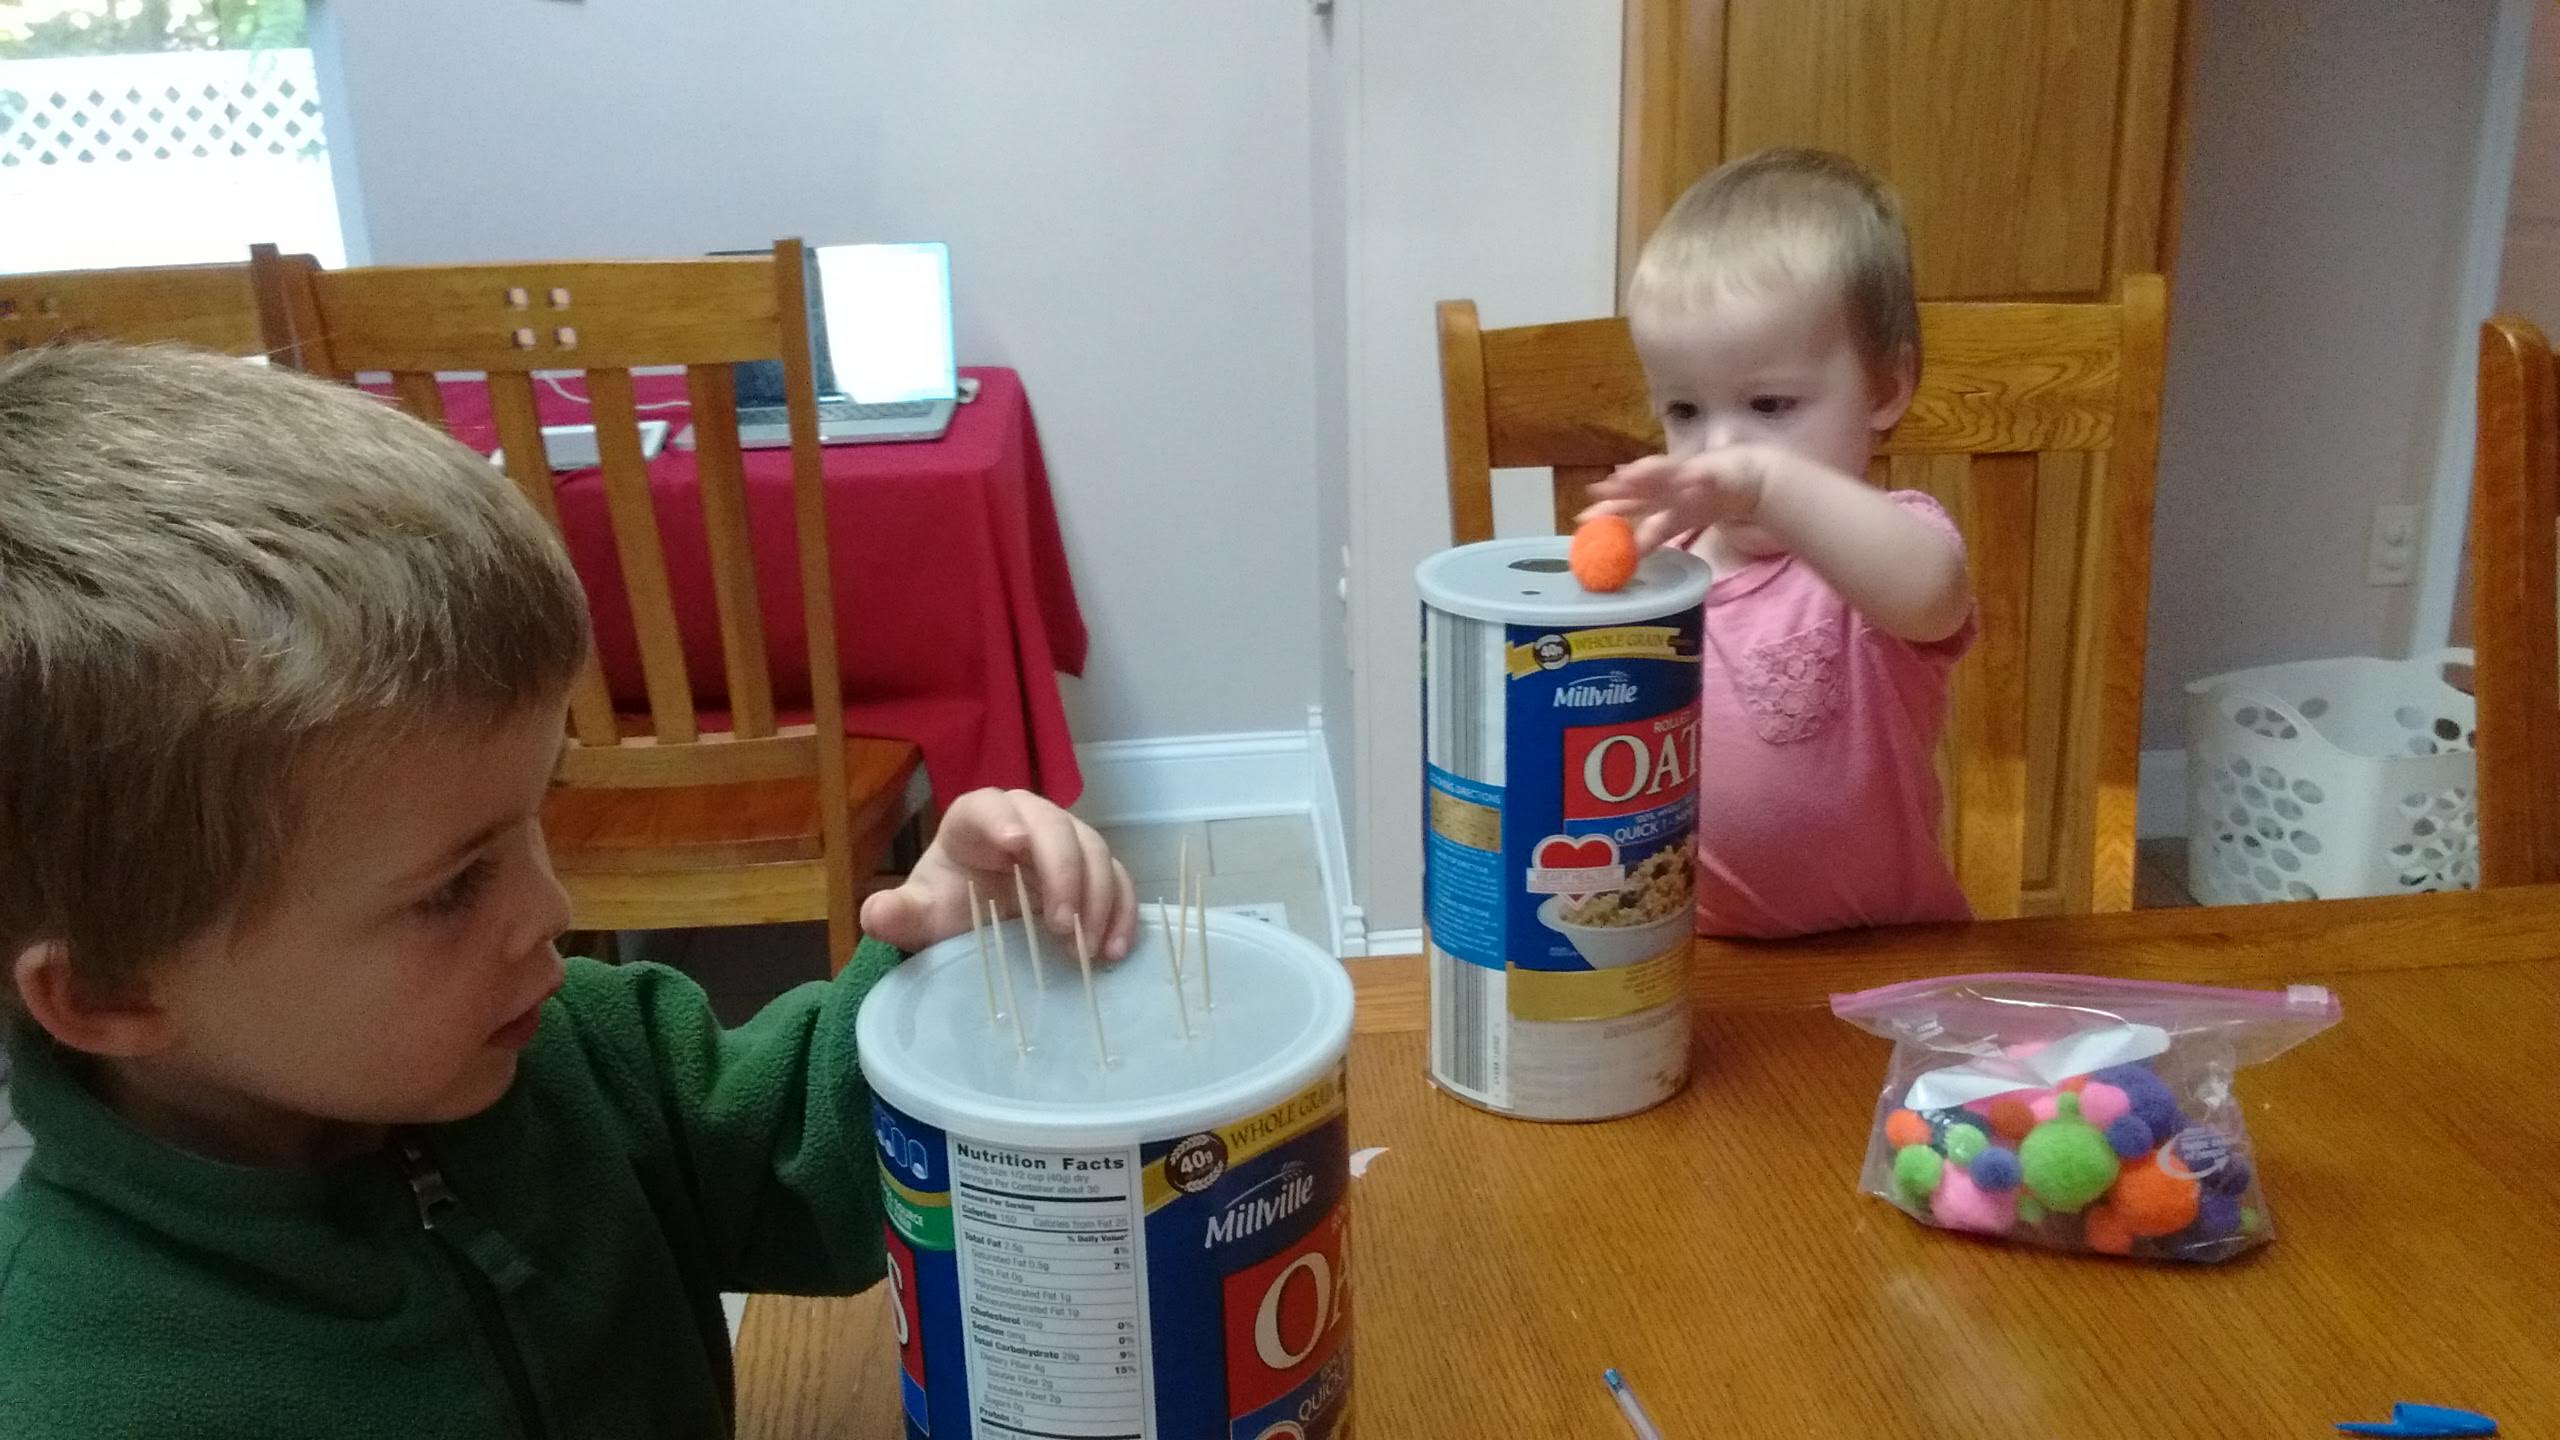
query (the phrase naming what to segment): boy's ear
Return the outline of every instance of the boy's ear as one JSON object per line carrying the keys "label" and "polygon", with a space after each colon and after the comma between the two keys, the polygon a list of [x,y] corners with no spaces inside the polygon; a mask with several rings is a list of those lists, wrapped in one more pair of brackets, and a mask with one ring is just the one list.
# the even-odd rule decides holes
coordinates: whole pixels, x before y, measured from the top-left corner
{"label": "boy's ear", "polygon": [[79,1052],[114,1058],[133,1058],[167,1050],[176,1034],[168,1016],[154,1001],[147,983],[138,982],[109,993],[75,974],[65,945],[47,940],[26,946],[14,957],[10,979],[27,1016],[61,1045]]}
{"label": "boy's ear", "polygon": [[1900,421],[1915,395],[1918,369],[1917,356],[1906,346],[1897,355],[1893,362],[1875,377],[1876,390],[1870,416],[1870,429],[1878,435],[1888,432]]}

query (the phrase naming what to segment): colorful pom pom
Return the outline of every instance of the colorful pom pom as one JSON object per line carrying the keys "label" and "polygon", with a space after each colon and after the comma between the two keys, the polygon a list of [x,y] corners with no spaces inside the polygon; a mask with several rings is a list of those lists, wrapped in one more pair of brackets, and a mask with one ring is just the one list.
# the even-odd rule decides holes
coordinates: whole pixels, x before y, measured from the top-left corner
{"label": "colorful pom pom", "polygon": [[2157,1137],[2174,1136],[2186,1128],[2186,1119],[2167,1083],[2146,1065],[2132,1064],[2099,1071],[2092,1077],[2123,1091],[2129,1099],[2132,1112],[2142,1117]]}
{"label": "colorful pom pom", "polygon": [[1894,1164],[1894,1173],[1897,1184],[1905,1193],[1916,1197],[1929,1195],[1939,1187],[1945,1166],[1937,1152],[1924,1145],[1905,1146],[1897,1152]]}
{"label": "colorful pom pom", "polygon": [[1569,545],[1568,562],[1572,573],[1587,591],[1614,592],[1624,587],[1635,575],[1639,562],[1635,534],[1628,520],[1619,514],[1597,515],[1578,525]]}
{"label": "colorful pom pom", "polygon": [[1935,1136],[1929,1123],[1915,1111],[1900,1108],[1890,1115],[1885,1124],[1885,1132],[1888,1142],[1897,1149],[1913,1145],[1926,1146],[1932,1143]]}
{"label": "colorful pom pom", "polygon": [[2150,1158],[2126,1164],[2108,1194],[2107,1205],[2133,1235],[2144,1238],[2164,1237],[2188,1228],[2199,1214],[2200,1188],[2193,1180],[2172,1172]]}
{"label": "colorful pom pom", "polygon": [[2078,1090],[2082,1118],[2102,1130],[2109,1129],[2116,1120],[2132,1112],[2132,1098],[2120,1087],[2102,1082],[2090,1082]]}
{"label": "colorful pom pom", "polygon": [[2031,1107],[2021,1096],[2005,1095],[1989,1101],[1985,1111],[1993,1132],[2005,1145],[2016,1146],[2040,1123]]}
{"label": "colorful pom pom", "polygon": [[2048,1217],[2049,1213],[2042,1204],[2031,1196],[2022,1194],[2018,1203],[2018,1217],[2021,1223],[2035,1225],[2043,1223]]}
{"label": "colorful pom pom", "polygon": [[2235,1196],[2207,1191],[2200,1198],[2196,1219],[2192,1228],[2197,1240],[2209,1242],[2224,1240],[2238,1234],[2241,1228],[2241,1208]]}
{"label": "colorful pom pom", "polygon": [[1989,1142],[1982,1129],[1969,1124],[1949,1126],[1944,1135],[1943,1148],[1946,1156],[1959,1164],[1968,1164],[1984,1151]]}
{"label": "colorful pom pom", "polygon": [[2077,1117],[2077,1096],[2062,1095],[2056,1120],[2036,1127],[2018,1147],[2025,1187],[2052,1210],[2076,1213],[2104,1194],[2117,1177],[2120,1160],[2102,1133]]}
{"label": "colorful pom pom", "polygon": [[2102,1204],[2090,1207],[2084,1218],[2083,1238],[2090,1249],[2113,1255],[2125,1255],[2131,1252],[2134,1237],[2124,1220],[2109,1205]]}
{"label": "colorful pom pom", "polygon": [[2117,1116],[2113,1123],[2103,1127],[2110,1146],[2120,1158],[2129,1161],[2152,1152],[2157,1146],[2149,1127],[2138,1115],[2124,1114]]}
{"label": "colorful pom pom", "polygon": [[1986,1192],[2005,1193],[2017,1190],[2022,1183],[2023,1173],[2017,1153],[2005,1147],[1992,1146],[1983,1149],[1969,1161],[1968,1172],[1974,1184]]}
{"label": "colorful pom pom", "polygon": [[1931,1213],[1937,1223],[1948,1228],[1995,1235],[2005,1234],[2014,1226],[2018,1202],[2014,1193],[1993,1193],[1980,1188],[1962,1168],[1948,1167],[1931,1203]]}

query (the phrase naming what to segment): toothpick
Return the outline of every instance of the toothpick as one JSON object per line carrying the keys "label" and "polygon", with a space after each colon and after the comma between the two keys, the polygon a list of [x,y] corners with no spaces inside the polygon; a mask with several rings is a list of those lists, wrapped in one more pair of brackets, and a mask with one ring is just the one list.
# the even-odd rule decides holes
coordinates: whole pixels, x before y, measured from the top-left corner
{"label": "toothpick", "polygon": [[1214,1011],[1214,1005],[1207,919],[1206,875],[1198,880],[1197,922],[1199,930],[1199,966],[1202,976],[1204,1012]]}
{"label": "toothpick", "polygon": [[967,883],[967,894],[970,910],[970,926],[981,971],[988,1017],[992,1026],[1002,1018],[997,1003],[992,963],[990,959],[987,938],[982,922],[979,893],[973,879]]}
{"label": "toothpick", "polygon": [[1021,867],[1017,865],[1012,868],[1012,875],[1017,894],[1019,913],[1024,926],[1031,967],[1041,988],[1047,989],[1046,972],[1042,965],[1038,936],[1038,920],[1032,907]]}
{"label": "toothpick", "polygon": [[1183,1036],[1187,1043],[1193,1036],[1188,1016],[1188,1006],[1179,952],[1175,942],[1176,932],[1169,907],[1160,899],[1158,903],[1159,918],[1165,937],[1167,958]]}
{"label": "toothpick", "polygon": [[1000,915],[995,901],[989,898],[986,902],[986,914],[989,926],[994,935],[998,968],[1003,976],[1005,1009],[1010,1014],[1017,1044],[1018,1055],[1028,1055],[1028,1045],[1004,938]]}
{"label": "toothpick", "polygon": [[1107,1067],[1110,1058],[1093,978],[1092,963],[1080,912],[1073,917],[1073,939],[1086,993],[1100,1060]]}

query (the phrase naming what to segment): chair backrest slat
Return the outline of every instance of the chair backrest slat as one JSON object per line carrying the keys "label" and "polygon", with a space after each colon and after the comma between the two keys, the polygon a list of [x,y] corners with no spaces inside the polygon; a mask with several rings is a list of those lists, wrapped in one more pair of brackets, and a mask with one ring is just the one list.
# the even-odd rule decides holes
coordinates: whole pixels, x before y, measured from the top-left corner
{"label": "chair backrest slat", "polygon": [[[1945,504],[1967,538],[1980,612],[1975,656],[1955,672],[1942,770],[1948,781],[1948,846],[1978,914],[2129,908],[2154,463],[2165,338],[2165,292],[2156,276],[2130,276],[2117,303],[1931,303],[1920,306],[1925,369],[1906,415],[1882,444],[1872,479],[1932,493]],[[1557,530],[1568,529],[1591,484],[1614,466],[1661,450],[1663,439],[1623,317],[1484,331],[1470,302],[1448,302],[1439,309],[1453,540],[1463,544],[1492,537],[1491,473],[1495,468],[1550,467]]]}
{"label": "chair backrest slat", "polygon": [[693,366],[688,371],[688,394],[697,434],[696,471],[710,551],[733,731],[740,737],[770,736],[775,728],[773,688],[764,647],[762,608],[750,555],[742,460],[738,442],[734,384],[726,366]]}
{"label": "chair backrest slat", "polygon": [[2542,332],[2529,322],[2499,316],[2481,330],[2477,444],[2470,527],[2481,881],[2485,887],[2560,882],[2560,366]]}
{"label": "chair backrest slat", "polygon": [[[488,376],[488,390],[506,471],[530,504],[557,533],[561,525],[554,483],[530,377],[520,372]],[[612,746],[619,741],[618,729],[599,659],[590,652],[571,688],[571,731],[584,746]]]}
{"label": "chair backrest slat", "polygon": [[222,264],[51,272],[0,276],[0,353],[66,337],[85,336],[133,343],[178,342],[237,356],[261,355],[270,350],[248,261]]}
{"label": "chair backrest slat", "polygon": [[392,374],[394,393],[401,408],[413,417],[438,428],[445,428],[446,422],[444,403],[437,376],[427,371],[403,370]]}
{"label": "chair backrest slat", "polygon": [[585,378],[597,439],[610,520],[628,596],[655,733],[663,743],[688,743],[697,737],[694,702],[650,480],[639,439],[636,401],[629,372],[619,368],[588,369]]}

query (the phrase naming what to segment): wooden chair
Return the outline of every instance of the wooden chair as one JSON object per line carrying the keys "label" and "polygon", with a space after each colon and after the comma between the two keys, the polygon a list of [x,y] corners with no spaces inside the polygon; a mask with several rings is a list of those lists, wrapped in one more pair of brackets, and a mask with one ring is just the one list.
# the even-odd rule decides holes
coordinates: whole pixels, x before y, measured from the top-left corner
{"label": "wooden chair", "polygon": [[[1925,365],[1911,409],[1885,443],[1870,479],[1931,493],[1947,505],[1967,539],[1979,606],[1979,642],[1956,672],[1942,770],[1948,783],[1948,843],[1958,877],[1979,916],[2130,909],[2154,473],[2165,348],[2165,291],[2159,276],[2128,276],[2115,303],[1927,303],[1920,305]],[[1484,331],[1471,301],[1451,301],[1438,308],[1453,537],[1461,544],[1493,536],[1491,471],[1507,467],[1552,468],[1555,527],[1564,530],[1610,467],[1661,450],[1662,434],[1622,317]]]}
{"label": "wooden chair", "polygon": [[[262,317],[250,261],[219,264],[92,270],[0,275],[0,352],[13,351],[59,338],[83,336],[135,343],[178,342],[237,356],[267,355],[285,348],[291,340]],[[308,256],[296,256],[295,263],[317,266]]]}
{"label": "wooden chair", "polygon": [[2470,527],[2481,881],[2484,886],[2560,883],[2560,388],[2552,349],[2539,329],[2524,320],[2501,317],[2481,326],[2477,441]]}
{"label": "wooden chair", "polygon": [[[856,946],[858,899],[913,809],[907,797],[920,760],[912,743],[846,736],[801,243],[786,239],[768,256],[667,261],[547,262],[334,271],[262,256],[259,284],[292,319],[303,367],[338,379],[389,371],[400,405],[427,422],[444,423],[437,372],[483,371],[510,476],[556,528],[560,521],[535,403],[535,372],[582,368],[598,438],[615,548],[638,639],[648,706],[645,715],[617,715],[594,657],[572,687],[570,740],[544,824],[580,930],[671,928],[825,919],[832,965],[840,970]],[[810,723],[778,725],[749,532],[730,364],[774,358],[784,367],[789,413],[798,581],[804,608],[811,696]],[[682,649],[634,403],[633,367],[685,366],[725,671],[727,728],[704,727]]]}

